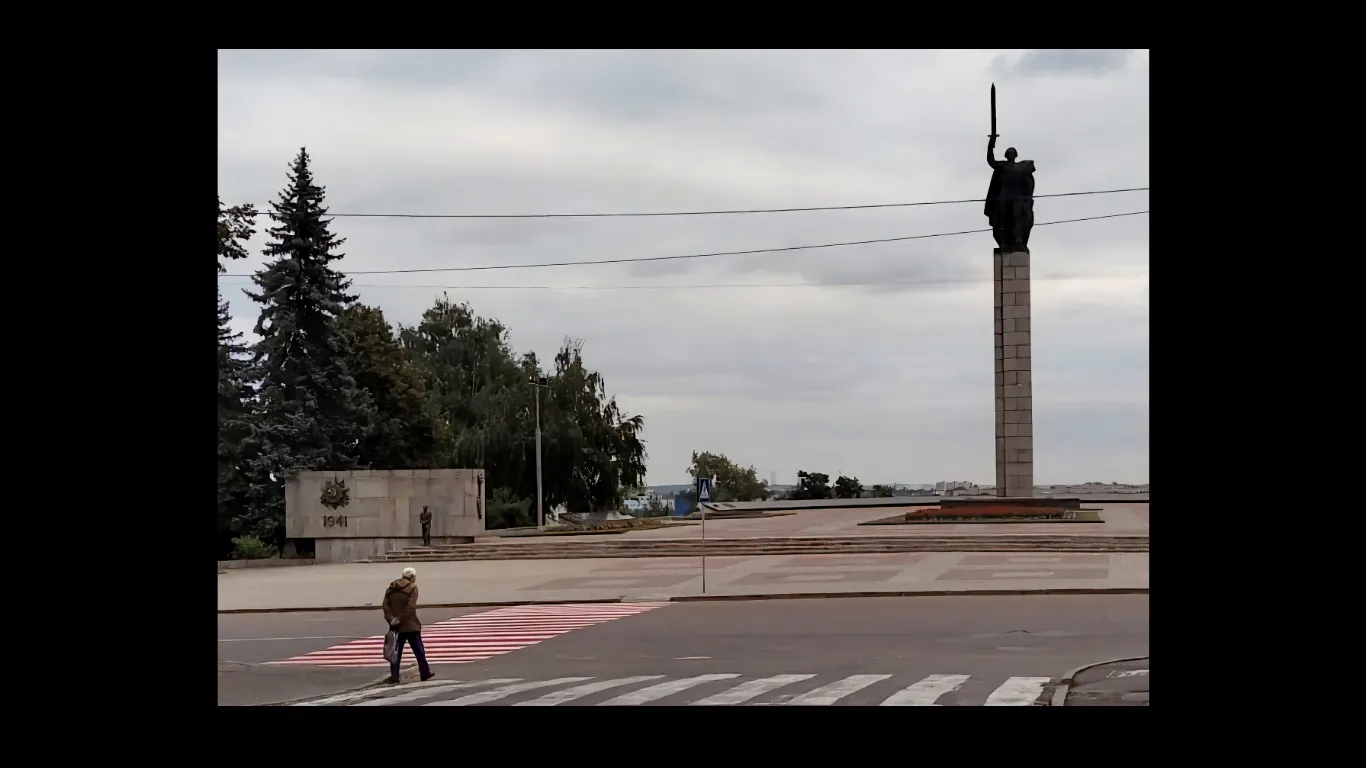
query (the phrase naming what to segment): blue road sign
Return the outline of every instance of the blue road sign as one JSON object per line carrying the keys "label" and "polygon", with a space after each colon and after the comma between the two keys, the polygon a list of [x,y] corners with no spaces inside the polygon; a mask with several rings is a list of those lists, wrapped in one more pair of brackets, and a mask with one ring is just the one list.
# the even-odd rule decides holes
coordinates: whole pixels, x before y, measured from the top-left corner
{"label": "blue road sign", "polygon": [[711,478],[707,477],[699,477],[697,480],[697,493],[698,503],[710,503],[711,499],[710,489],[711,487]]}

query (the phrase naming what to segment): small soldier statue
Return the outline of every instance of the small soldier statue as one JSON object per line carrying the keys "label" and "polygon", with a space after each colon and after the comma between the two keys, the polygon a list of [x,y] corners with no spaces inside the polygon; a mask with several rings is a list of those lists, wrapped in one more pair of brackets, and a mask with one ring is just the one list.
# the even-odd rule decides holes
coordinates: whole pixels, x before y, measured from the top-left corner
{"label": "small soldier statue", "polygon": [[423,505],[419,520],[421,525],[422,537],[424,546],[431,547],[431,533],[432,515],[429,511],[427,506]]}

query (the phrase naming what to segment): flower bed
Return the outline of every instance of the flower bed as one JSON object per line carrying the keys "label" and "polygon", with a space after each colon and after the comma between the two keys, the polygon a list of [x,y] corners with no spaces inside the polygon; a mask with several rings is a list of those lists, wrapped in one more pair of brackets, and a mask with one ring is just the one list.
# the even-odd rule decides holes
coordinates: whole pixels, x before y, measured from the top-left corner
{"label": "flower bed", "polygon": [[994,518],[1029,519],[1060,519],[1064,517],[1066,510],[1060,508],[1001,505],[973,505],[950,509],[934,508],[922,508],[905,513],[906,520],[925,519],[971,519]]}

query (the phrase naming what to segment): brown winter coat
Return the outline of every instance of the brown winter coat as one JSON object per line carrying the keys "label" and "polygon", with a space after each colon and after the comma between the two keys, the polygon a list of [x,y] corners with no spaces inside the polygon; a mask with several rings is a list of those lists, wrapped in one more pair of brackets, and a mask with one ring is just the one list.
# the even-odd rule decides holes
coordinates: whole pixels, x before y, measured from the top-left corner
{"label": "brown winter coat", "polygon": [[397,632],[421,632],[421,624],[417,616],[418,590],[416,583],[405,578],[401,578],[391,583],[387,589],[383,603],[383,611],[386,621],[391,623],[395,618],[399,619]]}

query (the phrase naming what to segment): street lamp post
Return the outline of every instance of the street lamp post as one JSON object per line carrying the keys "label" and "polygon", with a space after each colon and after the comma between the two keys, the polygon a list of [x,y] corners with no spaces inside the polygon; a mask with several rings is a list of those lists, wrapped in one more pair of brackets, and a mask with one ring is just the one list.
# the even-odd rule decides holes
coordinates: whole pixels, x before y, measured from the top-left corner
{"label": "street lamp post", "polygon": [[543,504],[542,459],[540,413],[540,391],[546,387],[545,377],[535,377],[530,381],[535,391],[535,441],[536,463],[537,507],[537,514],[538,528],[544,528],[545,522]]}

